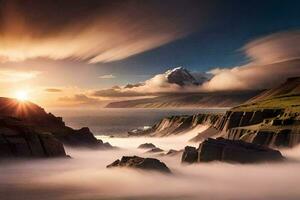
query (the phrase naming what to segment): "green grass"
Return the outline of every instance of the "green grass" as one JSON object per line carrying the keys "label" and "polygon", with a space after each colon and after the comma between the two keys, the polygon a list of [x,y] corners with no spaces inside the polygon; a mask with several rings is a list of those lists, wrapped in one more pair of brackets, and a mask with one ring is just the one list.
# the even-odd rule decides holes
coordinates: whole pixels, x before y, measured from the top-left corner
{"label": "green grass", "polygon": [[271,99],[264,100],[253,103],[245,104],[243,104],[237,107],[233,108],[233,110],[256,110],[268,108],[284,108],[284,109],[288,108],[292,110],[299,111],[300,111],[300,95],[287,95],[285,96],[278,96]]}

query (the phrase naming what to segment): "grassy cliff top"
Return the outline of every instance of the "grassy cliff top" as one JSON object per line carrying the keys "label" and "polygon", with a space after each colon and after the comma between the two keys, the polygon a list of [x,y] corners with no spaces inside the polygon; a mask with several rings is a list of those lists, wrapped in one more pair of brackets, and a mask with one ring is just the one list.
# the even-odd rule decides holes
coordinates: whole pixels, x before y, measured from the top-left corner
{"label": "grassy cliff top", "polygon": [[292,112],[300,112],[300,77],[293,77],[289,78],[283,83],[279,85],[278,86],[265,91],[249,100],[243,104],[239,106],[233,108],[232,110],[237,111],[248,111],[266,109],[287,109]]}
{"label": "grassy cliff top", "polygon": [[237,111],[248,111],[264,109],[290,109],[291,111],[300,112],[300,94],[291,94],[289,95],[285,95],[277,96],[272,98],[259,101],[246,103],[232,109],[232,110]]}

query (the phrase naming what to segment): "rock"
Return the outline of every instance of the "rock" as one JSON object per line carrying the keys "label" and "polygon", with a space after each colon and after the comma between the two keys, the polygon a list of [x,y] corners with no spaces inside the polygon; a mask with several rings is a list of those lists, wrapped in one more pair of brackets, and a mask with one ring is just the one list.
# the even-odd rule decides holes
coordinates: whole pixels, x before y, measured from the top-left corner
{"label": "rock", "polygon": [[22,121],[18,119],[10,117],[0,117],[0,158],[37,158],[60,157],[67,157],[62,143],[58,140],[50,133],[37,132],[37,131],[28,126]]}
{"label": "rock", "polygon": [[187,146],[186,146],[183,153],[182,158],[182,162],[185,163],[192,163],[197,162],[198,158],[198,151],[195,147]]}
{"label": "rock", "polygon": [[143,149],[152,149],[157,147],[153,144],[151,143],[145,143],[140,145],[139,144],[138,148]]}
{"label": "rock", "polygon": [[[196,150],[187,146],[183,155],[182,162],[186,162],[190,163],[197,162],[223,161],[227,162],[248,163],[254,163],[268,161],[279,161],[284,159],[284,158],[279,151],[259,145],[237,140],[230,140],[222,138],[213,139],[209,138],[200,144],[199,148],[195,151]],[[197,150],[197,158],[195,156]]]}
{"label": "rock", "polygon": [[[28,101],[21,102],[15,99],[0,97],[0,117],[12,117],[21,120],[24,125],[29,126],[36,131],[40,133],[45,132],[50,133],[58,140],[64,144],[74,147],[79,147],[98,148],[102,149],[107,148],[111,148],[111,145],[104,145],[102,141],[94,137],[93,133],[86,127],[82,128],[78,130],[75,130],[65,125],[65,124],[61,117],[57,117],[50,113],[47,113],[44,109],[37,105]],[[18,109],[21,107],[23,109]]]}
{"label": "rock", "polygon": [[177,150],[171,149],[164,155],[169,156],[175,156],[183,152],[183,150]]}
{"label": "rock", "polygon": [[145,153],[157,153],[165,151],[164,150],[156,147],[156,148],[151,149]]}
{"label": "rock", "polygon": [[144,158],[136,156],[124,156],[120,159],[122,160],[117,160],[115,161],[111,164],[107,166],[107,168],[118,167],[127,167],[140,169],[145,170],[152,170],[161,172],[166,173],[171,173],[170,169],[162,162],[157,159],[151,158]]}

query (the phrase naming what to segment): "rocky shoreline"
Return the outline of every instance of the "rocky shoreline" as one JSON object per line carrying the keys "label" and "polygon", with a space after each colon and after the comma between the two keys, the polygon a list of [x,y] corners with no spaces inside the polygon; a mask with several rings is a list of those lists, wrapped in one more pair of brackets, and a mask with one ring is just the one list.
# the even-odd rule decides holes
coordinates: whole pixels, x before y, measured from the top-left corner
{"label": "rocky shoreline", "polygon": [[28,102],[20,102],[15,99],[0,97],[0,158],[38,158],[61,157],[65,157],[67,156],[65,152],[64,145],[76,148],[105,149],[112,149],[111,145],[95,138],[92,132],[86,127],[76,130],[66,126],[61,117],[57,117],[50,113],[46,113],[44,109],[35,104]]}

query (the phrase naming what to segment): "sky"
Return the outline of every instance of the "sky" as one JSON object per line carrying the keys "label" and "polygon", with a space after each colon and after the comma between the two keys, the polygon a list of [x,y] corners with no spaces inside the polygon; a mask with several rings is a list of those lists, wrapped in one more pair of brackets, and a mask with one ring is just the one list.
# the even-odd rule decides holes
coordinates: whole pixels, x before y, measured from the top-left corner
{"label": "sky", "polygon": [[[269,88],[288,77],[300,75],[299,63],[300,51],[300,2],[296,0],[253,0],[249,1],[233,0],[224,1],[218,0],[201,1],[191,0],[140,1],[136,0],[121,1],[77,0],[43,0],[0,0],[0,96],[14,97],[24,90],[29,99],[45,107],[59,107],[85,105],[103,106],[110,101],[123,99],[140,98],[162,92],[190,92],[261,89]],[[183,66],[191,72],[210,77],[198,87],[180,87],[168,83],[164,76],[164,72],[177,66]],[[143,83],[137,87],[126,89],[125,84]]]}

